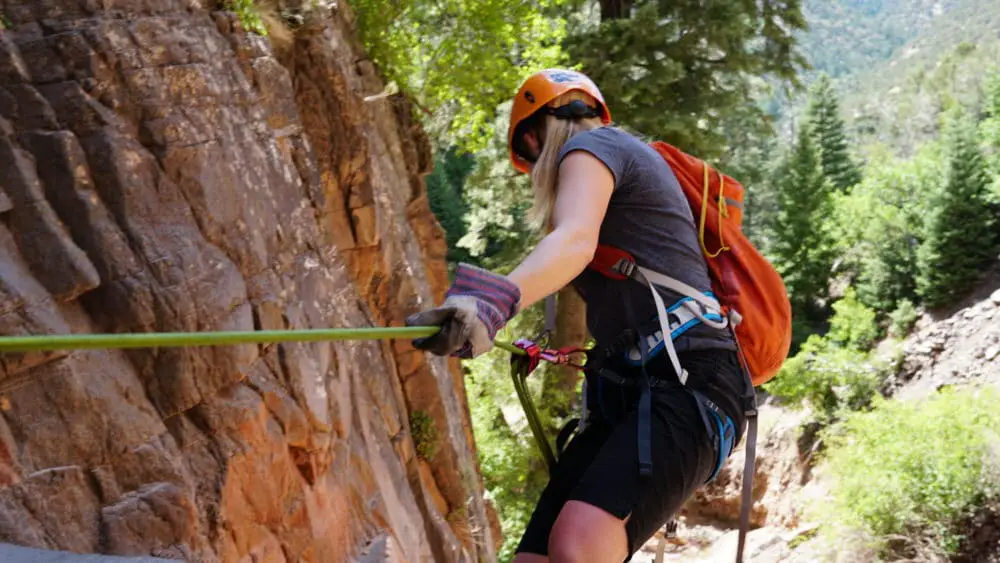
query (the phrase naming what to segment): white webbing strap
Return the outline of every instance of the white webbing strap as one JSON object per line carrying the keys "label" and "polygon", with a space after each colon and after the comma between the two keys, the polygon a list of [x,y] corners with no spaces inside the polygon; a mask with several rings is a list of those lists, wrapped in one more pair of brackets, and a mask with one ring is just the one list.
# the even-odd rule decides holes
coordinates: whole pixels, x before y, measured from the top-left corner
{"label": "white webbing strap", "polygon": [[[655,286],[665,287],[692,299],[703,306],[710,312],[721,314],[721,307],[718,301],[698,291],[689,285],[670,277],[653,271],[640,266],[636,266],[638,274],[633,276],[637,281],[644,282],[649,288],[656,306],[658,320],[664,339],[664,346],[677,376],[682,385],[686,384],[688,374],[682,367],[672,342],[670,326],[666,305]],[[698,305],[692,302],[684,303],[701,321],[714,328],[727,328],[728,320],[724,315],[722,321],[716,321],[706,318]]]}
{"label": "white webbing strap", "polygon": [[634,276],[641,279],[638,281],[643,281],[648,285],[655,285],[660,286],[697,301],[707,308],[709,311],[720,312],[720,305],[718,301],[708,296],[689,285],[681,281],[663,274],[653,271],[641,266],[636,265],[636,269],[642,276]]}
{"label": "white webbing strap", "polygon": [[686,371],[682,369],[675,349],[672,342],[670,327],[665,305],[662,298],[652,283],[647,283],[650,289],[656,306],[658,319],[661,329],[664,335],[664,345],[672,365],[676,373],[681,384],[685,386],[688,375]]}

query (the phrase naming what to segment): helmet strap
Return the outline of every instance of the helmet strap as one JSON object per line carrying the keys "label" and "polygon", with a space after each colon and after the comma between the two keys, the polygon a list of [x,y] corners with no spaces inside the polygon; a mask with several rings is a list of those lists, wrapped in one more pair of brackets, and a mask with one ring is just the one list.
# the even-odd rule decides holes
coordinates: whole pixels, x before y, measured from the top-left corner
{"label": "helmet strap", "polygon": [[600,108],[588,106],[583,100],[573,100],[567,104],[554,108],[546,106],[543,111],[548,115],[552,115],[558,119],[565,120],[573,119],[592,118],[601,116]]}

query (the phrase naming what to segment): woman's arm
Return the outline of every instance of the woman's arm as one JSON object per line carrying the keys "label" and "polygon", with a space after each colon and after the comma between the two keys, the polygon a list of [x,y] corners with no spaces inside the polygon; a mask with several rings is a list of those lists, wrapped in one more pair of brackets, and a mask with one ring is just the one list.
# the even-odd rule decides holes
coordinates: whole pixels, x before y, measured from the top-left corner
{"label": "woman's arm", "polygon": [[582,151],[573,151],[564,158],[560,166],[557,192],[552,219],[553,229],[525,259],[507,277],[519,287],[521,293],[520,310],[526,308],[563,288],[582,272],[593,258],[598,244],[598,237],[614,186],[614,177],[605,164],[589,153]]}

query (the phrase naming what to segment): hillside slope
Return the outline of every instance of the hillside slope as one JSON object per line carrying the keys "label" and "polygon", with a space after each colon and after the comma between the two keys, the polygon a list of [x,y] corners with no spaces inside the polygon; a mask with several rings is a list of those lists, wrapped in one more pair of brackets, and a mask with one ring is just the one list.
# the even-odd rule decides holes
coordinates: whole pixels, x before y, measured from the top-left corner
{"label": "hillside slope", "polygon": [[[811,28],[798,36],[803,51],[814,68],[802,75],[803,82],[808,85],[821,71],[834,77],[834,86],[841,98],[841,111],[858,150],[870,142],[885,143],[906,155],[939,132],[938,115],[943,105],[953,98],[976,112],[981,100],[980,87],[985,70],[1000,63],[1000,4],[994,0],[810,0],[804,3],[804,12]],[[807,105],[804,91],[791,100],[777,96],[780,109],[779,131],[787,138]]]}

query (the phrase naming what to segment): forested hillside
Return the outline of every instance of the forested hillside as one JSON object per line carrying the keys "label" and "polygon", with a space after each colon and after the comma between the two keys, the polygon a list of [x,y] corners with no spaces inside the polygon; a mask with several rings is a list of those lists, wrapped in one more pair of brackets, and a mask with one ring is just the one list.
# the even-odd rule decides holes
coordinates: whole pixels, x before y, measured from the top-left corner
{"label": "forested hillside", "polygon": [[[866,151],[870,143],[881,143],[911,154],[920,144],[937,136],[940,130],[938,115],[946,105],[957,102],[977,114],[984,111],[983,68],[989,68],[1000,59],[1000,13],[994,0],[857,0],[816,0],[803,4],[810,27],[797,35],[812,69],[803,74],[803,80],[809,84],[824,73],[833,79],[835,88],[842,101],[842,111],[859,152]],[[780,104],[770,106],[785,117],[783,131],[787,135],[806,106],[806,97],[801,93],[790,101],[779,94]]]}
{"label": "forested hillside", "polygon": [[932,49],[952,40],[952,28],[964,30],[966,40],[976,41],[984,38],[982,34],[997,17],[993,0],[806,0],[802,8],[810,28],[797,35],[804,53],[816,71],[826,73],[836,78],[863,73],[892,58],[900,48],[915,41]]}

